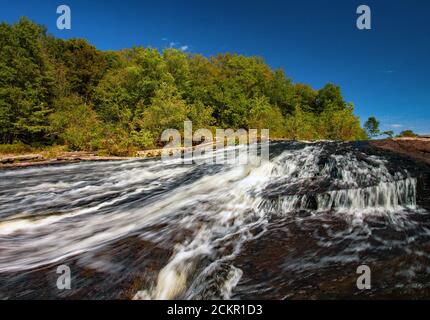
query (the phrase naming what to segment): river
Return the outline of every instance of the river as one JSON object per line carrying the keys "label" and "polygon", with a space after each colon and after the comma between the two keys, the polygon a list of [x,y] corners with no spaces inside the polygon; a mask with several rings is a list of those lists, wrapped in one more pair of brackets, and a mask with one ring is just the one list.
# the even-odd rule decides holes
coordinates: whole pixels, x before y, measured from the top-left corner
{"label": "river", "polygon": [[[270,144],[270,161],[256,161],[249,164],[184,164],[179,160],[162,161],[158,159],[133,160],[117,162],[90,162],[0,171],[0,299],[230,299],[411,298],[430,297],[430,223],[428,201],[428,167],[418,165],[411,160],[372,150],[356,143],[324,142],[313,143],[279,142]],[[372,272],[372,289],[360,290],[356,287],[357,267],[367,264]],[[61,265],[69,265],[72,275],[71,290],[58,290],[56,268]]]}

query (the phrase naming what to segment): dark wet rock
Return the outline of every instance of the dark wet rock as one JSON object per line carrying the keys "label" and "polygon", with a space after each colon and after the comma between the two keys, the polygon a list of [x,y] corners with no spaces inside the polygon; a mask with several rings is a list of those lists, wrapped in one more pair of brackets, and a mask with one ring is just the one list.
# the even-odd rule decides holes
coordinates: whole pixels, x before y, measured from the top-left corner
{"label": "dark wet rock", "polygon": [[[238,286],[234,289],[232,298],[249,299],[425,298],[430,297],[430,181],[430,166],[411,157],[376,147],[366,142],[354,143],[322,142],[314,144],[321,151],[316,164],[320,171],[300,179],[300,170],[308,170],[305,164],[297,166],[297,170],[266,186],[260,195],[265,200],[256,208],[248,208],[243,222],[232,218],[212,231],[211,253],[193,256],[186,288],[178,297],[204,299],[223,297],[223,286],[235,267],[244,272]],[[197,198],[200,212],[191,211],[196,203],[188,202],[167,217],[131,234],[90,248],[73,256],[39,268],[17,272],[4,272],[0,274],[0,299],[132,299],[138,291],[154,289],[160,271],[173,257],[175,244],[187,245],[195,239],[198,230],[209,230],[216,221],[206,211],[216,214],[218,210],[235,210],[235,206],[223,208],[219,201]],[[319,212],[318,198],[335,191],[346,190],[353,187],[342,181],[342,168],[336,167],[334,157],[339,157],[345,167],[350,160],[373,167],[381,166],[380,159],[384,160],[384,165],[393,177],[401,172],[400,180],[410,176],[417,180],[417,206],[425,211],[411,209],[366,216],[353,210],[338,212],[331,207]],[[128,182],[128,190],[108,183],[109,190],[91,195],[88,199],[74,198],[74,205],[85,208],[116,200],[106,211],[91,213],[97,215],[135,210],[158,201],[165,193],[188,185],[207,175],[215,175],[223,169],[219,166],[195,168],[192,173],[180,175],[148,191],[132,192],[143,186],[141,182]],[[117,169],[115,164],[103,165],[100,171],[86,163],[84,167],[69,168],[56,178],[61,180],[67,175],[71,184],[84,182],[88,185],[95,186]],[[71,211],[74,207],[68,202],[51,202],[41,204],[31,203],[28,215],[44,217]],[[69,265],[72,272],[72,291],[59,291],[56,286],[58,275],[55,268],[63,264]],[[367,264],[372,269],[372,289],[363,291],[356,289],[357,266]],[[40,179],[53,174],[41,171],[14,181],[17,189],[38,185]],[[296,142],[275,143],[271,151],[272,158],[279,155],[286,149],[299,151],[310,145]],[[345,174],[351,174],[359,188],[373,187],[381,181],[379,176],[361,177],[352,169]],[[282,201],[296,195],[304,201],[287,212],[282,212]],[[250,227],[262,209],[268,222]],[[187,226],[178,222],[192,215],[198,216]],[[243,238],[247,239],[239,250],[237,256],[232,255]],[[4,194],[14,196],[7,186],[0,191]],[[69,226],[80,219],[78,215],[71,218]],[[62,191],[55,190],[49,193],[59,197]],[[4,216],[15,214],[13,206]],[[210,272],[201,274],[210,265],[214,266]],[[237,222],[242,229],[232,227]],[[122,198],[127,191],[130,196]],[[133,167],[121,172],[137,169]],[[146,184],[156,181],[146,180]]]}
{"label": "dark wet rock", "polygon": [[[406,153],[403,148],[401,152],[397,149],[390,150],[381,146],[381,143],[389,143],[394,140],[387,140],[382,142],[378,141],[364,144],[360,147],[367,155],[375,155],[383,157],[387,160],[387,166],[392,173],[399,172],[397,171],[405,170],[413,177],[417,179],[417,204],[420,206],[430,210],[430,155],[425,156],[428,161],[423,161],[422,156],[413,151],[410,153]],[[413,144],[413,142],[407,140],[402,143],[402,145],[409,144]],[[414,150],[414,147],[408,147],[413,150]],[[428,140],[426,145],[430,144]]]}
{"label": "dark wet rock", "polygon": [[[358,245],[363,241],[349,239],[336,243],[330,234],[349,228],[341,219],[333,218],[324,222],[330,225],[330,229],[324,230],[320,221],[311,219],[301,225],[291,220],[278,221],[274,220],[265,235],[257,240],[248,242],[233,263],[244,272],[242,278],[234,292],[234,297],[244,299],[406,299],[421,299],[430,297],[430,275],[428,268],[430,258],[416,253],[411,245],[411,252],[405,250],[408,246],[406,241],[404,247],[382,246],[375,238],[382,237],[389,241],[404,240],[403,233],[388,229],[385,221],[380,221],[385,228],[364,241],[370,245],[368,249],[354,253],[350,251],[350,256],[344,255],[347,250],[354,247],[354,243]],[[371,268],[372,290],[359,290],[356,285],[357,277],[357,267],[364,264]],[[430,252],[429,242],[423,242],[418,247],[424,252]],[[426,222],[427,228],[430,224],[427,216]]]}
{"label": "dark wet rock", "polygon": [[[242,269],[243,277],[234,292],[236,298],[249,299],[386,299],[421,299],[430,297],[430,239],[427,231],[430,227],[430,167],[421,158],[387,150],[365,142],[339,145],[329,143],[318,164],[321,169],[331,160],[327,154],[344,155],[349,152],[353,152],[358,160],[372,165],[378,165],[371,156],[376,156],[386,160],[385,164],[392,175],[401,172],[417,179],[417,205],[427,210],[425,214],[411,214],[407,219],[416,226],[408,229],[389,221],[390,217],[372,217],[364,220],[363,225],[367,225],[369,231],[355,234],[355,230],[330,213],[330,219],[324,219],[321,214],[315,221],[311,215],[293,214],[285,220],[274,220],[262,238],[248,242],[234,262],[235,266]],[[297,195],[302,190],[309,190],[310,194],[333,189],[333,180],[339,177],[338,170],[331,170],[329,179],[312,185],[314,181],[308,181],[305,188],[296,187]],[[372,272],[372,290],[357,290],[356,281],[358,276],[355,271],[360,264],[370,265]],[[270,187],[268,198],[273,199],[287,195],[293,195],[295,186],[283,187],[279,185]],[[337,233],[344,233],[345,237],[339,240],[332,236]],[[371,185],[372,181],[360,181],[362,186]]]}
{"label": "dark wet rock", "polygon": [[373,147],[394,152],[392,153],[402,154],[413,159],[426,163],[430,165],[430,138],[398,138],[396,139],[388,139],[384,140],[372,141],[369,144]]}
{"label": "dark wet rock", "polygon": [[[2,273],[0,285],[0,299],[132,299],[136,293],[144,288],[149,288],[155,285],[159,270],[166,264],[172,253],[171,248],[164,248],[154,243],[142,240],[138,236],[123,239],[109,245],[100,250],[94,252],[92,256],[76,256],[41,268],[20,272]],[[57,280],[60,275],[56,273],[57,267],[61,265],[66,265],[70,267],[72,277],[71,284],[71,290],[58,290],[57,285]]]}

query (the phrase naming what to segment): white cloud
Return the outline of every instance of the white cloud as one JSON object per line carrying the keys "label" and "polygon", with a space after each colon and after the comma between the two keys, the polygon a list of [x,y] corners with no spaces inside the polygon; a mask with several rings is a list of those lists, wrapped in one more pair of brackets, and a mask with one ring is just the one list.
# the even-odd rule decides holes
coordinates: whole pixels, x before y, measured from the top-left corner
{"label": "white cloud", "polygon": [[396,129],[402,128],[404,126],[401,124],[390,124],[389,127]]}
{"label": "white cloud", "polygon": [[[179,42],[170,41],[168,44],[170,48],[177,48],[177,49],[185,52],[185,51],[189,50],[190,46],[188,45],[181,45],[181,43]],[[168,39],[166,38],[161,39],[164,41],[168,41]]]}

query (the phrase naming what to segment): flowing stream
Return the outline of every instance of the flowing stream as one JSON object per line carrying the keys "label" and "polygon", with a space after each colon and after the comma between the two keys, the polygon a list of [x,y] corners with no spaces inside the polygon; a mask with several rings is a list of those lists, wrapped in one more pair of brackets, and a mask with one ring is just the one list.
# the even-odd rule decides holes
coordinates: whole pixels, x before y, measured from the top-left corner
{"label": "flowing stream", "polygon": [[[0,298],[38,298],[221,299],[260,298],[267,299],[371,296],[430,297],[430,222],[428,209],[417,203],[418,176],[406,167],[393,164],[383,155],[369,154],[352,144],[332,142],[308,143],[285,142],[271,144],[269,161],[255,159],[248,164],[182,164],[180,160],[163,161],[156,159],[115,162],[93,162],[0,171]],[[356,288],[356,269],[364,263],[372,269],[373,289],[363,293]],[[60,291],[56,288],[56,268],[60,265],[69,265],[72,275],[72,290]]]}

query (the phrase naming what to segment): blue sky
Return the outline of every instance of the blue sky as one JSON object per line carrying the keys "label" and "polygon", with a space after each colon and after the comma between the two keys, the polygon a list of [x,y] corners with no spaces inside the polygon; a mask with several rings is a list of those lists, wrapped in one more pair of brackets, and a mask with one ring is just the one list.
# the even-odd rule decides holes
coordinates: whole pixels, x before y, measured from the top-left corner
{"label": "blue sky", "polygon": [[[118,49],[140,45],[161,48],[172,46],[208,56],[222,52],[228,52],[262,56],[268,64],[275,68],[281,68],[296,82],[308,83],[315,88],[321,88],[327,81],[340,85],[346,100],[353,102],[362,121],[373,114],[381,121],[382,129],[398,132],[409,128],[420,133],[430,133],[430,0],[337,0],[333,1],[323,0],[166,0],[160,1],[136,0],[106,1],[52,0],[0,0],[0,22],[16,22],[20,16],[26,16],[39,23],[46,25],[51,34],[64,38],[78,37],[85,38],[100,49]],[[72,13],[72,30],[56,30],[56,7],[62,4],[70,5]],[[356,9],[361,4],[367,4],[372,10],[372,30],[359,31],[356,27]]]}

